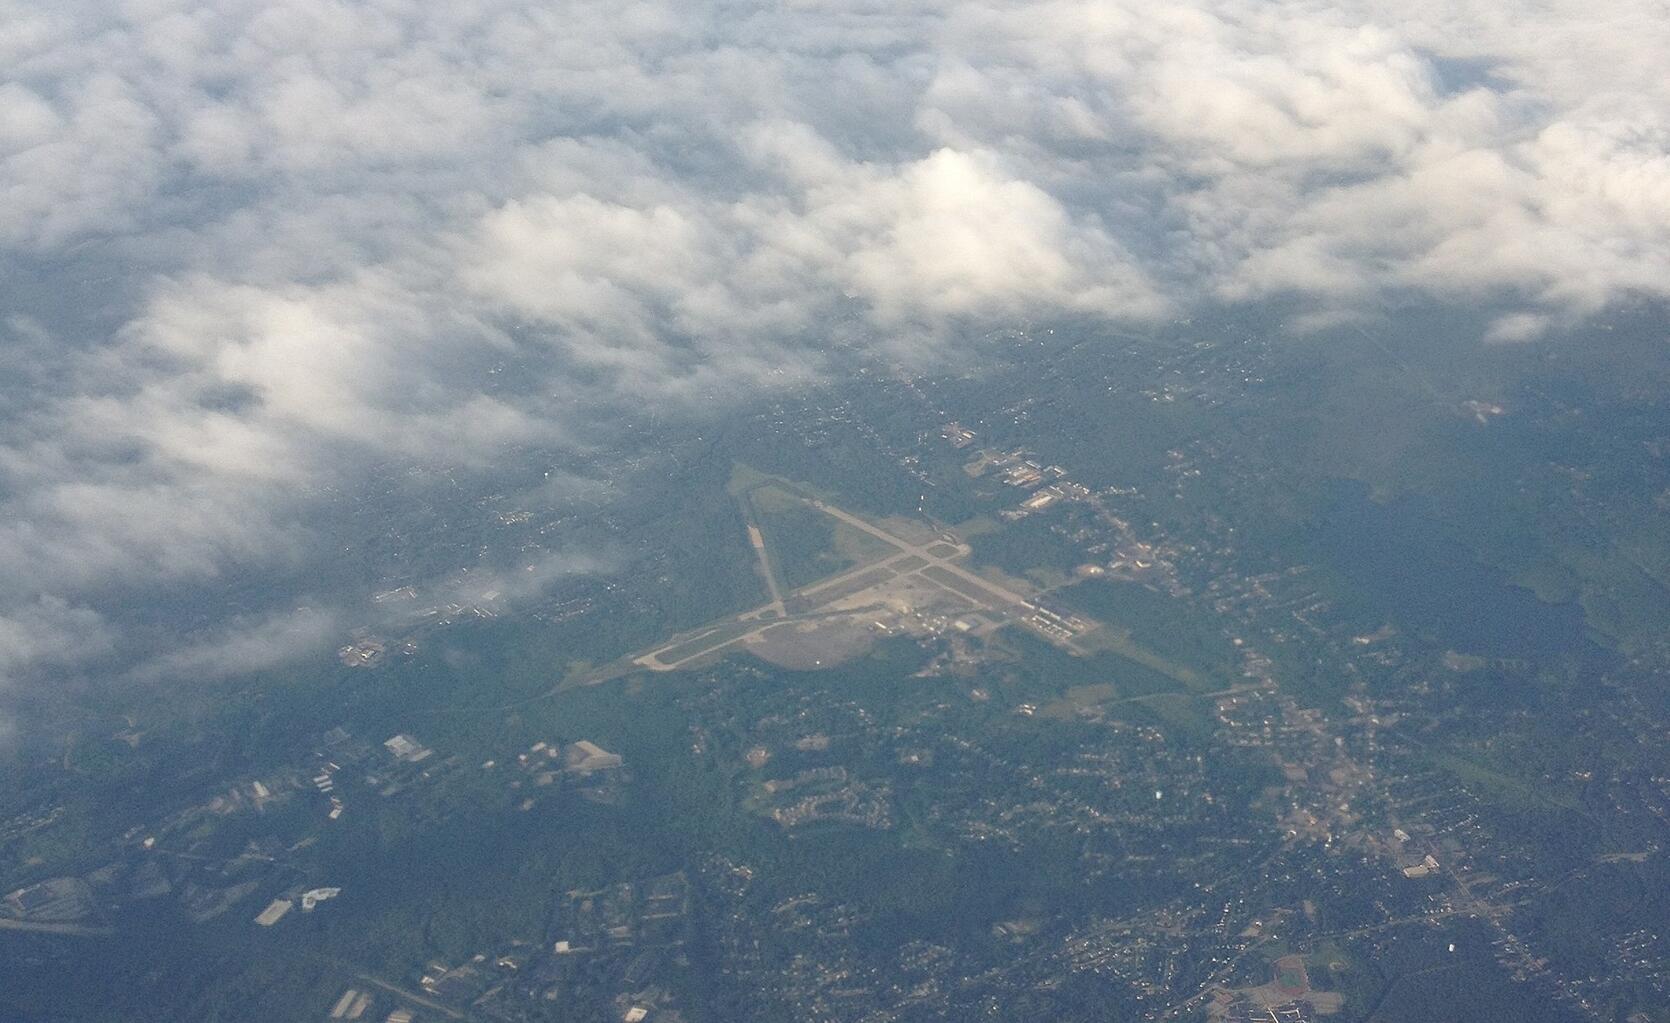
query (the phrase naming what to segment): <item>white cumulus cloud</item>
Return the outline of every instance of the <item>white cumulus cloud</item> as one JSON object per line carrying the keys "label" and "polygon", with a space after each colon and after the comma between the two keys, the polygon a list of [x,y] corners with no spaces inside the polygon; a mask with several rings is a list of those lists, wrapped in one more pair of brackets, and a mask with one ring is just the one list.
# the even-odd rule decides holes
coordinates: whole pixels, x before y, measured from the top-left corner
{"label": "white cumulus cloud", "polygon": [[[8,622],[10,674],[52,669],[58,642],[16,639],[47,608],[95,607],[105,587],[195,577],[305,557],[307,496],[382,458],[487,463],[511,444],[569,445],[583,418],[631,403],[688,409],[827,372],[826,325],[846,316],[895,354],[931,359],[974,320],[1072,313],[1143,322],[1205,299],[1297,298],[1315,322],[1336,322],[1410,293],[1502,308],[1488,341],[1526,341],[1632,296],[1670,297],[1670,27],[1661,0],[1374,4],[1199,0],[1160,6],[1126,0],[754,4],[376,0],[79,0],[0,3],[0,266],[105,295],[99,309],[6,315],[0,388],[0,621]],[[492,387],[486,369],[509,354],[546,368],[518,388]]]}

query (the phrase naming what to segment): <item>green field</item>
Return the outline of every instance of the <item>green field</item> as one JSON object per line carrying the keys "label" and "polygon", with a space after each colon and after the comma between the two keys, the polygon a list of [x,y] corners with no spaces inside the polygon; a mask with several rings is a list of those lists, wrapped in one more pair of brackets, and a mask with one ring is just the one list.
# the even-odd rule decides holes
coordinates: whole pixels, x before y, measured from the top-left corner
{"label": "green field", "polygon": [[832,518],[806,503],[807,488],[762,474],[739,464],[733,472],[730,491],[738,502],[747,521],[759,527],[779,587],[786,592],[895,552],[890,545]]}
{"label": "green field", "polygon": [[1236,681],[1234,646],[1215,626],[1168,596],[1137,583],[1090,579],[1051,594],[1053,598],[1105,623],[1103,628],[1085,639],[1155,670],[1194,690],[1209,691],[1224,688]]}

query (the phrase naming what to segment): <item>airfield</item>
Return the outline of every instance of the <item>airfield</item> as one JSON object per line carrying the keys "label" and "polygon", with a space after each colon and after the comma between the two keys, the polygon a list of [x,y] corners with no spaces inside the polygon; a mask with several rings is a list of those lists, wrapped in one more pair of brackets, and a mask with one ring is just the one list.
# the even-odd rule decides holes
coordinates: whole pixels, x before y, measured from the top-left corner
{"label": "airfield", "polygon": [[1084,653],[1075,640],[1098,625],[1077,615],[1055,611],[1039,603],[1039,592],[1029,584],[1011,579],[996,580],[977,573],[965,564],[972,548],[944,526],[906,520],[871,521],[783,480],[770,478],[750,490],[769,489],[777,500],[797,503],[868,539],[873,555],[844,570],[795,589],[784,589],[765,531],[753,520],[747,491],[741,494],[750,542],[770,598],[764,605],[669,638],[629,659],[634,666],[658,672],[673,671],[742,650],[782,666],[803,669],[826,667],[864,652],[880,635],[954,633],[981,636],[1008,625],[1019,625],[1075,653]]}

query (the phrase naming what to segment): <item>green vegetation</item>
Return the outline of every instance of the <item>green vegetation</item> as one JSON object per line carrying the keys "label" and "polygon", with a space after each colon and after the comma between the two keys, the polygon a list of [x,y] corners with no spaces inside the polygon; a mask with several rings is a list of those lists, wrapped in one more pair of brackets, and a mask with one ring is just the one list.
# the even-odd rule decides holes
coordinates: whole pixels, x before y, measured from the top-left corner
{"label": "green vegetation", "polygon": [[1475,959],[1471,962],[1436,964],[1394,978],[1367,1019],[1369,1023],[1403,1023],[1410,1020],[1454,1019],[1524,1023],[1554,1023],[1568,1018],[1556,1004],[1515,984],[1501,973],[1492,961]]}
{"label": "green vegetation", "polygon": [[1016,626],[1003,630],[993,640],[1010,653],[1016,663],[1015,674],[1029,680],[1023,691],[1030,695],[1056,696],[1076,686],[1111,684],[1121,697],[1136,697],[1180,690],[1182,685],[1175,678],[1123,653],[1101,651],[1085,656],[1077,656],[1045,640],[1029,630]]}
{"label": "green vegetation", "polygon": [[760,530],[781,590],[785,593],[860,564],[894,553],[894,547],[843,523],[807,504],[812,488],[771,477],[739,463],[734,468],[728,489],[742,507],[747,520]]}
{"label": "green vegetation", "polygon": [[995,566],[1011,575],[1041,581],[1040,576],[1054,578],[1064,576],[1087,560],[1086,555],[1071,541],[1050,527],[1055,515],[1035,515],[993,531],[970,537],[974,562]]}
{"label": "green vegetation", "polygon": [[1451,775],[1478,795],[1511,809],[1548,808],[1559,810],[1575,810],[1579,805],[1575,797],[1562,786],[1553,786],[1531,781],[1523,772],[1504,766],[1494,766],[1479,759],[1445,751],[1431,751],[1427,759],[1436,767]]}
{"label": "green vegetation", "polygon": [[1098,707],[1117,698],[1121,691],[1112,684],[1104,682],[1069,687],[1061,696],[1042,707],[1038,713],[1047,718],[1071,719],[1081,711]]}
{"label": "green vegetation", "polygon": [[[135,838],[177,810],[307,759],[322,730],[338,723],[372,743],[403,730],[437,750],[433,778],[386,799],[367,786],[330,825],[305,779],[292,803],[190,818],[168,840],[194,857],[225,857],[311,838],[287,870],[345,889],[341,900],[266,932],[249,922],[268,890],[206,924],[190,924],[173,898],[124,908],[121,946],[7,935],[0,1018],[315,1019],[360,971],[410,987],[421,963],[542,944],[554,896],[679,870],[702,876],[690,968],[658,974],[689,1020],[787,1018],[757,1001],[779,977],[838,976],[835,1001],[861,990],[978,992],[934,1017],[1090,1020],[1155,1014],[1164,998],[1130,994],[1159,976],[1189,993],[1225,960],[1256,987],[1281,952],[1304,953],[1315,989],[1345,994],[1342,1021],[1554,1019],[1537,983],[1511,984],[1467,898],[1484,898],[1560,977],[1601,979],[1620,972],[1625,938],[1655,956],[1670,893],[1658,806],[1669,762],[1642,707],[1666,707],[1649,638],[1663,631],[1664,542],[1641,511],[1662,487],[1639,454],[1650,416],[1619,429],[1635,461],[1616,464],[1605,411],[1576,418],[1585,435],[1551,471],[1518,421],[1456,419],[1407,371],[1359,405],[1377,362],[1347,347],[1340,367],[1306,357],[1254,399],[1239,361],[1230,388],[1190,393],[1213,349],[1180,346],[1161,400],[1127,390],[1119,355],[1089,344],[925,386],[935,393],[890,403],[885,381],[863,402],[784,409],[680,450],[667,479],[562,534],[565,542],[608,554],[620,570],[575,583],[531,614],[412,627],[414,647],[365,672],[320,658],[238,678],[72,736],[5,778],[18,812],[53,805],[63,813],[0,844],[0,866],[15,884],[137,857]],[[760,529],[779,588],[792,589],[892,551],[807,504],[809,494],[920,530],[918,507],[957,526],[985,567],[1048,585],[1114,554],[1108,523],[1069,503],[1015,523],[998,518],[1020,492],[961,472],[966,455],[936,441],[942,407],[984,410],[979,444],[1021,446],[1067,466],[1180,571],[1153,587],[1102,578],[1072,582],[1044,599],[1105,623],[1075,640],[1080,657],[1026,629],[891,638],[825,671],[788,670],[742,655],[666,674],[637,671],[620,658],[766,600],[746,526]],[[631,779],[596,801],[510,766],[533,743],[584,738],[623,755]],[[1468,866],[1483,879],[1467,897],[1448,872],[1417,882],[1373,850],[1397,822],[1445,859],[1451,834],[1465,833]],[[1215,693],[1243,681],[1228,619],[1278,680],[1217,716]],[[1647,983],[1609,993],[1601,1014],[1616,1020],[1659,1002]],[[538,546],[528,534],[452,537],[471,552]],[[809,795],[850,799],[843,812],[770,817]],[[695,654],[744,627],[723,626],[667,655]],[[553,1010],[575,1019],[618,1015],[576,1000]],[[801,921],[792,902],[811,891],[825,908]],[[603,969],[592,960],[573,973],[590,984]],[[1609,657],[1596,636],[1640,655]]]}
{"label": "green vegetation", "polygon": [[1131,702],[1125,711],[1136,721],[1146,716],[1163,731],[1187,743],[1204,744],[1210,740],[1213,728],[1212,703],[1190,694],[1159,694],[1150,698]]}
{"label": "green vegetation", "polygon": [[1180,606],[1175,600],[1138,583],[1090,578],[1051,595],[1057,600],[1105,623],[1089,640],[1154,669],[1192,689],[1208,690],[1226,687],[1236,679],[1236,652],[1228,637],[1211,627],[1210,622]]}

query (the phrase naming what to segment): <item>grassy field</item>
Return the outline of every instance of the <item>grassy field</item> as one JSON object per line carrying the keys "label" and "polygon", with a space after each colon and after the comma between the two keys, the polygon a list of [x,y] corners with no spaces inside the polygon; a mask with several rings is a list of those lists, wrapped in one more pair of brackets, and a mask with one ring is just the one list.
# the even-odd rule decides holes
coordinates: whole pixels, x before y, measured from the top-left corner
{"label": "grassy field", "polygon": [[1203,622],[1171,598],[1139,584],[1091,579],[1056,592],[1053,597],[1103,622],[1104,627],[1084,638],[1087,645],[1113,652],[1169,676],[1190,690],[1209,691],[1224,688],[1234,681],[1235,649],[1211,623]]}
{"label": "grassy field", "polygon": [[734,469],[729,490],[738,503],[747,521],[759,528],[779,587],[786,593],[859,564],[875,560],[894,552],[890,546],[811,507],[806,499],[813,489],[763,474],[739,463]]}
{"label": "grassy field", "polygon": [[1450,774],[1478,795],[1509,808],[1552,808],[1562,810],[1578,810],[1579,804],[1574,794],[1559,786],[1552,786],[1510,773],[1480,760],[1445,751],[1432,751],[1427,758],[1434,766]]}

